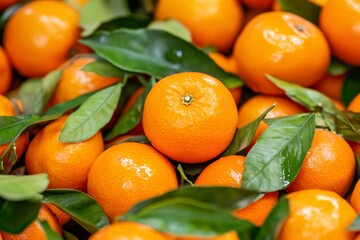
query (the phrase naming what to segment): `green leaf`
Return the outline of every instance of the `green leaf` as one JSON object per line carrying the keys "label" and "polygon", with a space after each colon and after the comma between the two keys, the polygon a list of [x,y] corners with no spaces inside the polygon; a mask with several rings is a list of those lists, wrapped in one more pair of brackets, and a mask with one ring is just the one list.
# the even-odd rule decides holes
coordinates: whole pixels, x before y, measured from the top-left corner
{"label": "green leaf", "polygon": [[295,178],[299,172],[306,154],[310,148],[314,134],[315,128],[315,118],[314,114],[300,114],[287,117],[268,119],[265,121],[269,126],[259,138],[256,143],[251,149],[248,154],[245,163],[245,169],[243,175],[242,188],[255,191],[264,192],[271,192],[286,188]]}
{"label": "green leaf", "polygon": [[342,112],[338,111],[340,112],[336,115],[336,123],[337,129],[336,127],[336,132],[346,139],[349,140],[360,143],[360,113],[348,112]]}
{"label": "green leaf", "polygon": [[356,95],[360,93],[360,68],[350,72],[346,75],[343,85],[342,92],[342,100],[347,107],[351,101]]}
{"label": "green leaf", "polygon": [[276,104],[275,103],[268,108],[258,117],[254,120],[243,127],[237,129],[232,141],[229,146],[222,155],[223,156],[233,155],[244,149],[249,146],[253,139],[255,135],[257,129],[262,120],[264,119],[268,112],[269,112],[274,108]]}
{"label": "green leaf", "polygon": [[306,19],[310,21],[315,24],[319,23],[318,22],[321,7],[307,0],[290,0],[292,1],[286,0],[278,0],[280,4],[281,8],[282,11],[289,12],[293,13]]}
{"label": "green leaf", "polygon": [[123,78],[125,74],[125,72],[117,67],[106,61],[101,59],[97,59],[97,60],[88,64],[84,67],[82,69],[83,71],[92,72],[93,72],[101,76],[108,77],[119,77]]}
{"label": "green leaf", "polygon": [[91,197],[85,193],[78,191],[70,189],[52,189],[46,190],[43,194],[44,197],[43,202],[46,203],[51,203],[57,206],[57,207],[71,216],[71,218],[91,233],[95,232],[101,228],[109,225],[109,221],[104,212],[98,203]]}
{"label": "green leaf", "polygon": [[103,23],[98,29],[98,30],[105,31],[111,31],[116,30],[122,28],[133,29],[144,28],[150,23],[151,19],[143,16],[133,15],[129,15],[124,17],[119,17],[110,21]]}
{"label": "green leaf", "polygon": [[96,93],[90,97],[74,112],[68,118],[64,127],[61,131],[58,139],[62,142],[69,142],[67,143],[80,142],[86,140],[93,136],[104,126],[109,122],[114,112],[120,97],[122,87],[122,83],[118,83],[118,84],[108,87]]}
{"label": "green leaf", "polygon": [[114,126],[106,136],[104,141],[108,141],[111,140],[120,135],[126,133],[135,127],[140,123],[142,116],[143,112],[143,108],[146,97],[156,82],[154,78],[151,78],[148,82],[143,92],[140,96],[130,108],[129,110],[120,117]]}
{"label": "green leaf", "polygon": [[41,196],[40,193],[44,191],[47,187],[49,183],[48,179],[47,174],[39,174],[35,175],[27,175],[23,176],[9,175],[0,175],[0,197],[6,200],[13,201],[19,201],[33,199],[41,200]]}
{"label": "green leaf", "polygon": [[359,214],[356,218],[348,228],[349,231],[360,231],[360,216]]}
{"label": "green leaf", "polygon": [[49,73],[44,77],[42,79],[42,86],[44,90],[44,96],[43,101],[44,107],[48,103],[53,94],[60,79],[62,74],[62,70],[61,69],[59,70],[55,70]]}
{"label": "green leaf", "polygon": [[351,68],[350,66],[333,57],[332,56],[331,62],[328,69],[328,74],[335,76],[339,76],[344,74],[348,72]]}
{"label": "green leaf", "polygon": [[50,226],[48,222],[45,220],[38,220],[42,227],[45,232],[46,236],[47,239],[56,240],[63,240],[63,238],[56,233]]}
{"label": "green leaf", "polygon": [[16,234],[21,233],[27,226],[35,220],[38,214],[39,210],[41,206],[41,202],[39,201],[28,200],[18,201],[8,201],[0,198],[0,231],[9,232],[7,233]]}
{"label": "green leaf", "polygon": [[168,20],[156,20],[149,24],[148,29],[153,29],[162,30],[167,32],[184,40],[185,41],[190,42],[192,41],[191,32],[182,24],[178,21],[174,19],[170,19]]}
{"label": "green leaf", "polygon": [[184,183],[185,180],[190,186],[194,186],[193,182],[187,178],[187,177],[183,169],[181,164],[178,164],[177,168],[176,168],[180,174],[181,178],[181,185],[185,184]]}
{"label": "green leaf", "polygon": [[132,30],[128,29],[120,29],[112,32],[103,32],[97,33],[90,37],[80,41],[84,44],[90,47],[101,57],[118,67],[129,72],[144,73],[160,79],[172,74],[180,72],[193,72],[193,71],[206,73],[222,81],[230,89],[243,85],[242,81],[236,76],[226,72],[214,63],[207,54],[203,52],[190,43],[183,40],[166,32],[157,30],[143,29]]}
{"label": "green leaf", "polygon": [[277,237],[283,223],[287,217],[289,213],[289,203],[287,198],[281,198],[278,202],[277,204],[272,210],[265,221],[263,225],[260,229],[257,235],[255,240],[274,240],[278,239]]}

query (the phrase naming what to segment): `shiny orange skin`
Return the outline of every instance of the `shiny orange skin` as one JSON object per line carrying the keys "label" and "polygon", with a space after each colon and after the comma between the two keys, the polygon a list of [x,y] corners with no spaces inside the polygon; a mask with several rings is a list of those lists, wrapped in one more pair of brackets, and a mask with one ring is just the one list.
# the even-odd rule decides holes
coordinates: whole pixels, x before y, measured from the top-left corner
{"label": "shiny orange skin", "polygon": [[97,200],[111,221],[117,216],[124,214],[128,210],[140,201],[156,196],[177,188],[178,184],[177,177],[174,169],[169,160],[159,153],[153,148],[145,144],[130,142],[125,142],[111,147],[104,151],[95,161],[88,174],[88,182],[87,189],[89,194]]}
{"label": "shiny orange skin", "polygon": [[347,110],[350,111],[358,113],[360,112],[360,93],[358,93],[352,100],[348,106]]}
{"label": "shiny orange skin", "polygon": [[296,178],[286,189],[287,192],[293,192],[308,189],[319,189],[332,191],[342,196],[347,192],[353,180],[355,173],[356,164],[353,151],[347,142],[341,137],[335,133],[327,130],[320,129],[316,129],[312,144],[306,155],[299,173]]}
{"label": "shiny orange skin", "polygon": [[54,205],[49,203],[50,204],[45,204],[53,213],[56,217],[61,226],[63,225],[71,219],[69,215],[64,212]]}
{"label": "shiny orange skin", "polygon": [[12,70],[7,56],[3,48],[1,46],[0,48],[0,94],[5,94],[9,89],[11,85],[12,77]]}
{"label": "shiny orange skin", "polygon": [[[10,234],[2,232],[2,236],[3,240],[47,240],[46,234],[43,229],[41,225],[38,221],[35,220],[35,221],[28,226],[24,231],[19,234]],[[40,208],[40,210],[38,216],[39,220],[46,220],[49,224],[53,231],[54,230],[58,235],[62,236],[62,230],[60,225],[56,217],[51,211],[51,210],[44,205]]]}
{"label": "shiny orange skin", "polygon": [[104,148],[103,138],[100,132],[97,133],[89,139],[82,142],[72,143],[63,143],[58,140],[60,132],[63,128],[68,116],[64,116],[45,126],[33,139],[30,143],[25,158],[26,168],[29,174],[47,173],[50,182],[48,188],[69,188],[82,191],[86,191],[87,181],[87,174],[96,158],[103,152]]}
{"label": "shiny orange skin", "polygon": [[178,20],[190,30],[194,43],[199,46],[215,46],[220,52],[227,52],[232,46],[244,22],[244,15],[242,7],[237,0],[186,0],[159,0],[155,8],[155,19],[159,20],[172,18]]}
{"label": "shiny orange skin", "polygon": [[328,4],[323,7],[320,13],[319,22],[320,27],[327,39],[331,47],[332,54],[341,60],[351,65],[360,66],[360,45],[356,43],[360,42],[360,32],[358,29],[360,22],[360,10],[359,6],[360,2],[359,0],[329,0]]}
{"label": "shiny orange skin", "polygon": [[242,0],[243,4],[248,8],[250,9],[254,9],[258,10],[259,9],[270,9],[273,4],[274,0]]}
{"label": "shiny orange skin", "polygon": [[18,0],[1,0],[0,3],[0,10],[4,10],[8,7],[9,7],[14,4],[20,1]]}
{"label": "shiny orange skin", "polygon": [[[143,115],[143,126],[145,134],[155,149],[174,160],[187,163],[198,163],[207,161],[215,157],[225,150],[230,143],[236,130],[237,118],[237,108],[234,100],[228,89],[217,79],[206,74],[193,72],[186,72],[171,75],[162,79],[156,83],[149,93],[145,101]],[[186,102],[187,97],[190,101]]]}
{"label": "shiny orange skin", "polygon": [[[212,186],[220,186],[241,187],[242,181],[242,176],[245,166],[244,168],[245,157],[241,156],[227,156],[219,159],[208,165],[200,174],[196,180],[195,185]],[[266,218],[278,201],[278,192],[273,192],[269,193],[266,193],[262,198],[242,209],[234,211],[234,215],[240,218],[250,221],[256,225],[261,226],[264,222]]]}
{"label": "shiny orange skin", "polygon": [[314,189],[298,191],[285,196],[289,199],[290,213],[283,225],[279,235],[278,240],[306,240],[310,239],[325,240],[352,240],[356,233],[346,230],[356,217],[356,214],[354,210],[347,201],[334,192]]}
{"label": "shiny orange skin", "polygon": [[[67,60],[69,52],[78,39],[79,31],[79,15],[76,10],[72,8],[64,2],[43,0],[45,1],[33,1],[26,4],[19,9],[9,20],[4,29],[4,46],[15,69],[21,74],[26,77],[35,77],[42,76],[57,68]],[[20,35],[27,37],[18,37]]]}
{"label": "shiny orange skin", "polygon": [[[301,113],[305,111],[305,109],[296,103],[287,98],[276,96],[256,95],[246,101],[239,109],[238,116],[238,128],[244,127],[247,124],[254,120],[258,117],[269,107],[276,102],[276,106],[266,115],[266,118],[271,118],[282,117]],[[267,127],[267,124],[262,120],[256,132],[254,138],[251,145],[253,145],[257,139]]]}
{"label": "shiny orange skin", "polygon": [[285,12],[267,12],[258,15],[247,24],[236,41],[234,51],[239,76],[243,79],[246,85],[250,87],[253,91],[267,94],[280,95],[284,92],[277,87],[266,78],[265,74],[269,74],[286,81],[304,86],[309,86],[320,80],[327,70],[330,60],[330,52],[329,47],[325,38],[319,29],[312,23],[294,14]]}
{"label": "shiny orange skin", "polygon": [[51,99],[52,104],[57,104],[68,101],[77,97],[81,95],[101,89],[109,86],[119,81],[119,78],[105,77],[99,75],[95,73],[91,72],[82,71],[81,69],[90,63],[95,61],[96,59],[92,57],[80,57],[75,59],[67,65],[63,71],[61,78],[53,94],[52,101]]}
{"label": "shiny orange skin", "polygon": [[118,240],[122,239],[127,240],[165,240],[169,239],[164,236],[164,235],[148,226],[140,223],[132,222],[116,222],[106,227],[101,229],[92,235],[88,240]]}
{"label": "shiny orange skin", "polygon": [[358,180],[352,193],[350,199],[350,203],[351,205],[359,215],[360,211],[360,180]]}
{"label": "shiny orange skin", "polygon": [[341,97],[343,84],[345,79],[345,75],[334,76],[329,74],[325,74],[320,81],[319,81],[310,87],[312,88],[323,93],[324,94],[329,97],[336,100],[341,101]]}

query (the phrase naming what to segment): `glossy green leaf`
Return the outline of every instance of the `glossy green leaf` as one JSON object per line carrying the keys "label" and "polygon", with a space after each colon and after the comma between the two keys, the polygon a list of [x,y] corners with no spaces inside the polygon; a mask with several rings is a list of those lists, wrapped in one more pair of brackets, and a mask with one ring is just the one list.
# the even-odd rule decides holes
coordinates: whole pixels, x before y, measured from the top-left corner
{"label": "glossy green leaf", "polygon": [[48,222],[45,220],[38,220],[41,225],[41,226],[44,231],[46,235],[47,240],[48,239],[55,240],[63,240],[63,238],[56,233],[50,226]]}
{"label": "glossy green leaf", "polygon": [[88,64],[84,67],[82,69],[83,71],[92,72],[93,72],[101,76],[108,77],[121,77],[123,78],[125,74],[125,72],[117,67],[106,61],[101,59],[97,59],[97,60]]}
{"label": "glossy green leaf", "polygon": [[109,225],[109,221],[104,212],[98,203],[91,197],[85,193],[78,191],[70,189],[52,189],[46,190],[43,194],[44,197],[43,202],[46,203],[51,203],[55,205],[60,209],[67,213],[71,218],[91,233],[93,233],[105,226]]}
{"label": "glossy green leaf", "polygon": [[278,239],[278,235],[282,225],[289,213],[289,202],[287,198],[281,198],[276,205],[272,210],[266,219],[264,223],[260,229],[257,235],[255,240],[274,240]]}
{"label": "glossy green leaf", "polygon": [[123,17],[119,17],[110,21],[103,23],[98,29],[98,30],[105,31],[111,31],[116,30],[122,28],[133,29],[144,28],[150,23],[151,19],[148,18],[143,16],[135,15],[128,15]]}
{"label": "glossy green leaf", "polygon": [[333,57],[332,56],[331,62],[328,69],[328,74],[335,76],[339,76],[344,74],[348,72],[351,68],[350,66]]}
{"label": "glossy green leaf", "polygon": [[19,89],[19,96],[23,106],[23,110],[25,114],[39,114],[43,111],[44,104],[43,100],[45,95],[41,79],[30,79],[22,83]]}
{"label": "glossy green leaf", "polygon": [[38,214],[41,205],[40,201],[29,200],[17,201],[8,201],[0,198],[0,231],[9,232],[7,233],[16,234],[22,232],[27,226],[35,220]]}
{"label": "glossy green leaf", "polygon": [[345,139],[360,143],[360,113],[346,112],[342,112],[338,111],[340,112],[336,115],[336,123],[337,129],[336,127],[336,132],[345,138]]}
{"label": "glossy green leaf", "polygon": [[360,216],[359,214],[356,218],[348,228],[348,230],[353,231],[360,231]]}
{"label": "glossy green leaf", "polygon": [[218,79],[231,89],[243,85],[242,81],[235,76],[224,71],[213,62],[207,54],[198,49],[193,45],[166,32],[157,30],[143,29],[132,30],[128,29],[121,29],[111,32],[99,32],[88,38],[80,41],[84,44],[92,48],[99,56],[120,68],[129,72],[144,73],[160,79],[172,74],[180,72],[201,72],[206,73]]}
{"label": "glossy green leaf", "polygon": [[223,156],[233,155],[244,149],[249,146],[253,139],[260,123],[264,119],[268,112],[269,112],[275,107],[276,103],[275,103],[268,108],[258,117],[254,120],[243,127],[237,129],[232,141],[229,146],[222,155]]}
{"label": "glossy green leaf", "polygon": [[118,84],[108,87],[96,93],[90,97],[74,112],[68,118],[64,127],[61,131],[58,139],[62,142],[68,142],[66,143],[80,142],[88,139],[93,136],[103,127],[109,122],[114,112],[119,100],[121,92],[122,87],[122,83],[118,83]]}
{"label": "glossy green leaf", "polygon": [[290,0],[292,1],[286,0],[278,0],[280,4],[282,12],[283,11],[290,12],[302,17],[316,24],[318,23],[319,14],[320,14],[321,7],[307,0]]}
{"label": "glossy green leaf", "polygon": [[342,96],[341,94],[342,100],[346,106],[347,106],[356,95],[360,93],[360,69],[355,70],[357,71],[352,71],[347,74],[344,81],[342,91]]}
{"label": "glossy green leaf", "polygon": [[192,41],[191,32],[182,24],[178,21],[174,19],[171,19],[167,20],[157,20],[150,23],[148,27],[149,29],[153,29],[162,30],[167,32],[184,40],[188,42],[190,42]]}
{"label": "glossy green leaf", "polygon": [[137,126],[140,122],[142,117],[143,109],[144,104],[146,97],[156,82],[155,79],[151,78],[148,82],[143,92],[140,96],[130,108],[129,110],[120,117],[114,126],[106,136],[105,139],[107,141],[111,140],[120,135],[126,133]]}
{"label": "glossy green leaf", "polygon": [[264,192],[271,192],[286,188],[295,178],[299,172],[306,154],[311,145],[316,125],[314,114],[302,114],[282,118],[264,119],[269,126],[257,140],[255,144],[248,153],[245,163],[245,169],[243,175],[242,188],[255,191]]}
{"label": "glossy green leaf", "polygon": [[9,175],[0,175],[0,197],[6,200],[13,201],[19,201],[32,199],[36,199],[40,200],[42,198],[40,194],[42,192],[46,189],[49,183],[48,179],[47,174],[37,174],[35,175],[27,175],[23,176]]}

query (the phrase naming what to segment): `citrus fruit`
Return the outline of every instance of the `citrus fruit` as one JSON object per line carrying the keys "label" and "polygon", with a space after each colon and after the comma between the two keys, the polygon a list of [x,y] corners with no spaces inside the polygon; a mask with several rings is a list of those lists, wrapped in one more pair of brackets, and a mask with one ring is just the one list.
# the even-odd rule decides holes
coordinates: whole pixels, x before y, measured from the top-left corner
{"label": "citrus fruit", "polygon": [[359,215],[360,211],[360,180],[358,180],[352,193],[350,199],[350,203],[355,210]]}
{"label": "citrus fruit", "polygon": [[278,88],[266,78],[265,74],[269,74],[280,79],[303,86],[309,86],[320,80],[322,76],[326,73],[330,60],[330,52],[329,47],[325,38],[319,29],[312,23],[294,14],[285,12],[267,12],[258,15],[249,22],[240,34],[235,44],[234,53],[237,65],[238,74],[253,91],[263,93],[277,95],[283,94],[282,90]]}
{"label": "citrus fruit", "polygon": [[347,230],[350,224],[352,223],[356,216],[355,212],[348,202],[335,193],[330,191],[313,189],[294,192],[287,195],[290,207],[290,212],[281,229],[278,239],[281,240],[306,240],[310,239],[325,240],[352,240],[356,232],[351,232]]}
{"label": "citrus fruit", "polygon": [[45,126],[33,139],[30,143],[25,158],[26,168],[29,174],[47,173],[50,182],[48,188],[69,188],[82,191],[86,191],[87,179],[87,174],[95,159],[103,152],[104,146],[102,135],[99,131],[92,137],[85,141],[74,143],[63,143],[59,141],[59,135],[64,126],[68,116],[64,116]]}
{"label": "citrus fruit", "polygon": [[230,232],[216,236],[217,237],[200,237],[186,236],[170,238],[170,239],[179,240],[239,240],[237,233],[234,231],[230,231]]}
{"label": "citrus fruit", "polygon": [[326,74],[321,78],[322,79],[310,87],[314,89],[321,92],[332,99],[341,100],[341,96],[343,84],[345,79],[345,75],[334,76],[329,74]]}
{"label": "citrus fruit", "polygon": [[360,111],[360,93],[358,93],[352,100],[348,106],[347,110],[357,113],[359,113]]}
{"label": "citrus fruit", "polygon": [[131,142],[126,142],[111,147],[104,151],[95,161],[88,174],[88,193],[97,200],[104,210],[109,219],[113,220],[115,216],[120,216],[137,203],[141,201],[158,195],[177,188],[178,184],[176,174],[174,169],[170,162],[162,155],[150,146],[144,144]]}
{"label": "citrus fruit", "polygon": [[143,115],[143,126],[145,134],[155,149],[172,159],[182,162],[191,163],[205,162],[215,157],[225,150],[230,143],[236,130],[237,118],[237,108],[234,100],[230,92],[220,81],[213,77],[202,73],[186,72],[171,75],[162,79],[156,83],[149,93],[145,101]]}
{"label": "citrus fruit", "polygon": [[244,14],[240,3],[236,0],[189,0],[185,1],[181,0],[159,0],[156,5],[154,15],[155,13],[155,19],[176,19],[186,26],[190,31],[192,35],[194,43],[202,47],[205,46],[213,46],[222,52],[230,50],[242,26],[244,19]]}
{"label": "citrus fruit", "polygon": [[18,0],[1,0],[0,3],[0,10],[4,10],[8,7],[20,1]]}
{"label": "citrus fruit", "polygon": [[293,192],[306,189],[319,189],[332,191],[342,196],[347,192],[352,182],[355,172],[356,165],[353,151],[347,142],[341,137],[335,133],[324,129],[316,129],[312,143],[310,148],[306,155],[299,173],[293,182],[286,189],[287,192]]}
{"label": "citrus fruit", "polygon": [[45,204],[53,213],[56,217],[61,226],[63,225],[70,220],[70,216],[64,212],[54,205],[49,203],[50,204]]}
{"label": "citrus fruit", "polygon": [[0,94],[5,94],[9,89],[11,85],[12,77],[12,70],[7,56],[2,47],[0,47]]}

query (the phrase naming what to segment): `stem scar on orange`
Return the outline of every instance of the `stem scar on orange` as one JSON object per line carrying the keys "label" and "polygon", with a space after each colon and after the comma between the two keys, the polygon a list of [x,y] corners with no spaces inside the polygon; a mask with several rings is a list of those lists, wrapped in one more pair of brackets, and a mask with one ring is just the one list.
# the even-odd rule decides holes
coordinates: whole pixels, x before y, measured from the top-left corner
{"label": "stem scar on orange", "polygon": [[238,118],[236,104],[230,92],[220,81],[213,77],[203,73],[189,72],[185,72],[171,75],[162,79],[156,83],[149,93],[145,101],[143,116],[143,126],[145,134],[155,148],[162,153],[174,160],[187,163],[198,163],[207,161],[215,157],[225,150],[230,143],[235,132]]}

